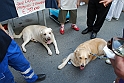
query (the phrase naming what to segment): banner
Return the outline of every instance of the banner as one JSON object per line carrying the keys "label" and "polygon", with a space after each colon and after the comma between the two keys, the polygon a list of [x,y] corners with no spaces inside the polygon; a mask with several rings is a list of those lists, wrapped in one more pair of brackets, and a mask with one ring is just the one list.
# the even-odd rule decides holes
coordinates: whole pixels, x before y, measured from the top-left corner
{"label": "banner", "polygon": [[19,17],[21,17],[35,12],[38,11],[45,9],[45,0],[14,0],[15,6]]}

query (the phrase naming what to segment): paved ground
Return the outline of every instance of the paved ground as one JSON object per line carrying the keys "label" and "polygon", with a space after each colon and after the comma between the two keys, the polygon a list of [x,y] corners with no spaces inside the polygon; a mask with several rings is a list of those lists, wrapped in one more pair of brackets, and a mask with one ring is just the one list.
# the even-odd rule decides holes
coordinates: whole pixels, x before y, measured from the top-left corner
{"label": "paved ground", "polygon": [[[70,24],[68,22],[65,26],[65,34],[63,35],[62,36],[59,32],[59,25],[55,22],[49,18],[49,14],[48,10],[46,10],[46,14],[47,26],[52,28],[57,41],[58,47],[60,51],[60,54],[58,55],[55,54],[54,46],[53,45],[49,45],[53,53],[52,57],[48,55],[46,50],[42,44],[38,43],[31,42],[26,46],[27,52],[25,53],[24,54],[31,64],[32,67],[37,74],[44,73],[47,75],[46,80],[38,83],[112,83],[116,76],[115,75],[112,66],[110,65],[105,64],[105,60],[103,60],[97,59],[86,66],[84,70],[80,70],[80,69],[68,64],[62,70],[58,70],[57,67],[62,61],[68,54],[74,51],[77,46],[81,43],[86,41],[90,39],[90,33],[82,36],[81,31],[86,28],[86,15],[87,5],[83,5],[85,6],[80,6],[78,9],[78,13],[77,24],[80,28],[80,31],[77,32],[70,28]],[[109,22],[105,21],[105,22],[99,33],[97,37],[105,39],[106,41],[110,39],[110,38],[114,36],[118,36],[121,37],[122,35],[122,30],[124,27],[124,13],[122,13],[120,17],[119,21],[111,20],[113,21]],[[32,14],[27,16],[26,16],[19,19],[15,19],[14,22],[15,29],[14,30],[17,34],[21,32],[21,31],[24,27],[25,26],[32,24],[38,24],[36,14]],[[17,83],[26,83],[22,76],[21,77],[20,73],[11,68],[11,72],[12,71],[14,76]],[[23,42],[22,39],[15,39],[19,45],[20,47]],[[41,12],[40,24],[44,26],[44,22],[42,18],[42,14]]]}

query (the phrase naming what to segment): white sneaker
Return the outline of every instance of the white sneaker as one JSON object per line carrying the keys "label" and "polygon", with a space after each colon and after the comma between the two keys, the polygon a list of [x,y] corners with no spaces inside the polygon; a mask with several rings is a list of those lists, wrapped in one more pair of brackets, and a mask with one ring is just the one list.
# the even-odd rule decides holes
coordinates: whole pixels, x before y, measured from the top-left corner
{"label": "white sneaker", "polygon": [[112,20],[107,18],[105,19],[110,22]]}
{"label": "white sneaker", "polygon": [[115,81],[112,82],[115,83]]}
{"label": "white sneaker", "polygon": [[110,64],[111,64],[111,61],[108,59],[106,59],[105,63]]}
{"label": "white sneaker", "polygon": [[80,2],[80,6],[86,5],[85,4],[85,2]]}
{"label": "white sneaker", "polygon": [[120,19],[118,18],[113,17],[113,19],[115,19],[117,21]]}
{"label": "white sneaker", "polygon": [[120,19],[116,18],[114,19],[117,21]]}

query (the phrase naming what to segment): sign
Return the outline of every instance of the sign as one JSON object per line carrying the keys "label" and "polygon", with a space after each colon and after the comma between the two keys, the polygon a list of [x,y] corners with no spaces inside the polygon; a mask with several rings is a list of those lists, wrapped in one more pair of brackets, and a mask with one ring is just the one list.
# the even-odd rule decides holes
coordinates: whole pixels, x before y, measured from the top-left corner
{"label": "sign", "polygon": [[15,6],[19,17],[21,17],[35,12],[38,11],[45,9],[45,0],[14,0]]}

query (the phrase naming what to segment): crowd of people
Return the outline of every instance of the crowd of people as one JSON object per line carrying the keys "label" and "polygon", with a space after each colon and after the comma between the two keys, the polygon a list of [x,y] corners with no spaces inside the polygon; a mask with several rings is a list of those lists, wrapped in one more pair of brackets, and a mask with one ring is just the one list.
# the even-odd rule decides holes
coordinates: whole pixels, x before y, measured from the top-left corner
{"label": "crowd of people", "polygon": [[[44,74],[35,74],[29,62],[24,56],[20,49],[20,48],[17,43],[13,40],[11,36],[8,35],[8,34],[2,25],[0,23],[0,83],[15,83],[14,78],[8,67],[8,65],[12,67],[16,70],[21,72],[27,82],[27,83],[31,83],[39,81],[43,81],[46,77],[46,75]],[[121,13],[116,11],[122,11],[122,7],[123,6],[119,5],[118,9],[114,9],[117,8],[117,5],[115,7],[115,1],[119,4],[120,2],[122,5],[123,1],[124,0],[93,0],[89,0],[88,4],[87,13],[87,28],[81,32],[83,33],[81,34],[86,34],[90,32],[91,32],[91,34],[90,38],[92,39],[97,37],[97,34],[100,30],[103,24],[105,19],[108,19],[109,21],[113,18],[112,17],[116,18],[118,21],[120,14]],[[58,6],[60,9],[58,19],[61,25],[60,28],[60,33],[63,34],[64,34],[64,26],[66,19],[66,15],[68,11],[70,15],[70,17],[69,21],[72,23],[71,26],[75,31],[79,31],[81,29],[76,25],[77,15],[77,8],[81,5],[80,0],[57,0],[58,2]],[[123,56],[119,56],[116,52],[116,55],[114,59],[112,59],[110,58],[111,63],[117,76],[117,79],[113,82],[118,83],[124,83],[124,59],[123,55],[124,53],[120,54]],[[112,15],[117,13],[114,12],[116,12],[119,14],[117,15]],[[123,44],[120,45],[123,47]],[[108,17],[111,16],[110,18]],[[121,52],[123,52],[122,50]],[[123,38],[122,39],[123,41]]]}

